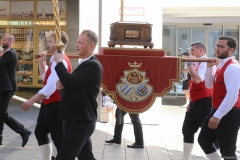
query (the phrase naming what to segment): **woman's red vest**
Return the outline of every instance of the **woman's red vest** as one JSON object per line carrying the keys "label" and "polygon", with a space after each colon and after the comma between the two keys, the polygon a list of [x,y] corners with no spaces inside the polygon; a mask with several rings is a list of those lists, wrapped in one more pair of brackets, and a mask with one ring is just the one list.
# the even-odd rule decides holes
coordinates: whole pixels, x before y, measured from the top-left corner
{"label": "woman's red vest", "polygon": [[[218,109],[226,95],[226,88],[224,80],[224,74],[225,70],[229,64],[235,63],[239,63],[233,59],[229,59],[231,60],[228,60],[220,70],[218,68],[215,75],[215,80],[213,94],[213,107],[216,109]],[[236,103],[233,108],[240,108],[240,95],[238,92],[238,99]]]}
{"label": "woman's red vest", "polygon": [[[57,90],[47,99],[43,99],[43,101],[44,105],[45,105],[55,102],[61,101],[61,96],[59,90]],[[64,59],[67,63],[68,67],[68,72],[71,72],[72,70],[71,62],[70,61],[68,57],[64,54]],[[44,87],[47,83],[47,80],[49,76],[51,73],[51,62],[46,73],[46,75],[44,81]]]}

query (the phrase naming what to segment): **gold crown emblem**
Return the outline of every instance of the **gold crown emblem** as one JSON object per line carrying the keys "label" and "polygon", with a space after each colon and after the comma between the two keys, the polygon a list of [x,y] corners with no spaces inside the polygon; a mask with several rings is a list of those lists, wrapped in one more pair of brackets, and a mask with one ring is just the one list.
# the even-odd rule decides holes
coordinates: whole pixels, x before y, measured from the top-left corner
{"label": "gold crown emblem", "polygon": [[143,63],[137,63],[136,61],[133,63],[129,63],[128,61],[128,65],[133,68],[140,68],[142,64]]}
{"label": "gold crown emblem", "polygon": [[143,76],[138,72],[135,71],[128,73],[127,78],[128,81],[133,84],[137,84],[142,82],[143,78]]}

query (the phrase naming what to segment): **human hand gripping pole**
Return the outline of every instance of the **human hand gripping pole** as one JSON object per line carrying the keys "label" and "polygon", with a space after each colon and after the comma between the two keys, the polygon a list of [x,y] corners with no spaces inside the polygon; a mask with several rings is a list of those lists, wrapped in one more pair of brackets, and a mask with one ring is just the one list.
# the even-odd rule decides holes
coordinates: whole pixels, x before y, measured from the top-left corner
{"label": "human hand gripping pole", "polygon": [[182,62],[210,62],[211,59],[209,58],[196,58],[190,57],[184,58],[186,57],[182,58],[181,57]]}
{"label": "human hand gripping pole", "polygon": [[189,65],[193,64],[193,62],[207,62],[207,67],[209,68],[213,66],[213,65],[217,65],[218,64],[220,60],[216,58],[195,58],[188,56],[190,57],[185,58],[185,57],[180,59],[182,60],[180,61],[184,62],[188,62]]}

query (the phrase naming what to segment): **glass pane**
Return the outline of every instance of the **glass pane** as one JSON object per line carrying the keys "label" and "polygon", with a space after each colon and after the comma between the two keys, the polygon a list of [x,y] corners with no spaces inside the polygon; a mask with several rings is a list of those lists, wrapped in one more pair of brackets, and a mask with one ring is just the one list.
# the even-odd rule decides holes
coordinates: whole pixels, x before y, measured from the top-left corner
{"label": "glass pane", "polygon": [[176,56],[176,26],[169,26],[165,25],[164,24],[163,29],[162,44],[163,48],[165,51],[165,55],[170,56]]}
{"label": "glass pane", "polygon": [[[41,51],[48,50],[48,45],[47,36],[51,30],[38,30],[38,51]],[[37,84],[43,84],[43,81],[39,72],[39,69],[38,71],[38,75]],[[49,61],[50,56],[47,56],[46,59],[47,64]]]}
{"label": "glass pane", "polygon": [[192,43],[199,41],[203,41],[201,42],[205,43],[205,27],[193,27],[192,30]]}
{"label": "glass pane", "polygon": [[[239,40],[239,31],[237,27],[236,28],[230,27],[232,28],[226,28],[228,27],[224,28],[224,35],[230,36],[234,37],[238,42]],[[238,45],[233,54],[238,61],[239,59],[239,47]]]}
{"label": "glass pane", "polygon": [[41,51],[48,50],[47,39],[47,34],[51,31],[47,30],[39,30],[38,33],[38,51]]}
{"label": "glass pane", "polygon": [[11,27],[10,32],[15,38],[14,48],[16,51],[18,55],[19,63],[18,62],[17,81],[18,85],[33,85],[33,28],[12,28]]}
{"label": "glass pane", "polygon": [[190,38],[191,28],[189,27],[179,27],[178,30],[178,44],[177,48],[178,50],[177,55],[180,56],[182,56],[180,55],[184,52],[189,52],[190,50],[190,44],[191,46]]}
{"label": "glass pane", "polygon": [[7,29],[5,28],[0,28],[0,47],[2,44],[2,40],[4,33],[8,32],[7,31]]}
{"label": "glass pane", "polygon": [[215,57],[215,45],[218,38],[218,37],[222,35],[222,27],[217,27],[213,28],[209,28],[209,39],[208,46],[208,50],[207,54],[208,52],[208,57]]}

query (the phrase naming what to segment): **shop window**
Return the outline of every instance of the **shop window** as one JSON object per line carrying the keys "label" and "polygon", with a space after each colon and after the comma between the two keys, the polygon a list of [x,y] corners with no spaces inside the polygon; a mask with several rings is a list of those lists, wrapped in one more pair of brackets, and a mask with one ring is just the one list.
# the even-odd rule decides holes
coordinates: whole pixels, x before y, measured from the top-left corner
{"label": "shop window", "polygon": [[[239,40],[239,31],[238,27],[224,27],[224,35],[230,36],[234,37],[238,42]],[[239,59],[239,47],[238,45],[233,54],[238,61]]]}
{"label": "shop window", "polygon": [[177,52],[177,56],[181,56],[182,53],[186,52],[190,52],[191,42],[191,28],[189,27],[178,27],[178,39]]}
{"label": "shop window", "polygon": [[162,45],[165,52],[165,55],[170,56],[174,56],[178,55],[176,53],[176,26],[166,25],[163,26],[162,39]]}
{"label": "shop window", "polygon": [[215,57],[215,45],[218,38],[218,37],[222,35],[222,27],[212,27],[210,28],[209,29],[209,35],[208,50],[208,57]]}
{"label": "shop window", "polygon": [[205,30],[206,32],[206,28],[204,27],[192,27],[192,43],[199,41],[201,41],[205,44],[206,35]]}

